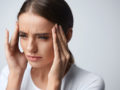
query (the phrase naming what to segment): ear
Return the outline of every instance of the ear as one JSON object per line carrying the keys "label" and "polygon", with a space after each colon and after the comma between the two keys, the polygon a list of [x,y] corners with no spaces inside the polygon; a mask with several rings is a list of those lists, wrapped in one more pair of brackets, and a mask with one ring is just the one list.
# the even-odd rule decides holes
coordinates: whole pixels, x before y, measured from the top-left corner
{"label": "ear", "polygon": [[68,42],[71,40],[73,31],[72,32],[72,28],[69,28],[67,31],[66,35],[67,41]]}

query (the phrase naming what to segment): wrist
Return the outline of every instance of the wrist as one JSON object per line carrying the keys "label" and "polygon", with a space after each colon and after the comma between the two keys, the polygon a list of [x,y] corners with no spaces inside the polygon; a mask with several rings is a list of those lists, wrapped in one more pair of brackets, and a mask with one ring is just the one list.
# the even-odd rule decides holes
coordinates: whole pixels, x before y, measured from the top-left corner
{"label": "wrist", "polygon": [[61,84],[61,80],[54,79],[50,78],[52,79],[48,79],[47,90],[60,90]]}
{"label": "wrist", "polygon": [[[8,79],[7,90],[20,90],[20,88],[22,80],[24,73],[23,72],[19,72],[11,71],[9,74]],[[11,84],[11,82],[12,82],[12,83]]]}
{"label": "wrist", "polygon": [[19,78],[23,77],[24,73],[24,71],[10,71],[9,73],[9,77],[13,77],[16,76],[14,77]]}
{"label": "wrist", "polygon": [[10,69],[10,74],[15,74],[19,75],[24,74],[25,69],[24,71],[24,69],[17,68],[15,69]]}

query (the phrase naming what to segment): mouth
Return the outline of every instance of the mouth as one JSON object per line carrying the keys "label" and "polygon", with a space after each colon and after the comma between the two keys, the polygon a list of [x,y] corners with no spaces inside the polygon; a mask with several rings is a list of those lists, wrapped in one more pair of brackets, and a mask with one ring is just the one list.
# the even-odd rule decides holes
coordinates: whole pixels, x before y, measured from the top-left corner
{"label": "mouth", "polygon": [[37,56],[35,56],[27,55],[28,60],[33,61],[37,61],[41,59],[43,57]]}

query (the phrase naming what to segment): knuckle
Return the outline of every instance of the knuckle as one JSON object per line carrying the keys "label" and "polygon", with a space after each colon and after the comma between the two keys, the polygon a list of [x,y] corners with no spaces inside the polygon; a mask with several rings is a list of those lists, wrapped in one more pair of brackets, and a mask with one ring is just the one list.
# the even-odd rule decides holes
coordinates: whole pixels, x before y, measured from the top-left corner
{"label": "knuckle", "polygon": [[70,58],[70,54],[67,54],[66,57],[67,60],[71,59]]}

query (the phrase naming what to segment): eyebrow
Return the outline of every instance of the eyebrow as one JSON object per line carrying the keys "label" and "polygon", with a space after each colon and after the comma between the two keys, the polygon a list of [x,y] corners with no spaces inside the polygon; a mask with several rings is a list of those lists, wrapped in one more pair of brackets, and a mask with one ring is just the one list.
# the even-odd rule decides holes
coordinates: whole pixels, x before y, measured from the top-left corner
{"label": "eyebrow", "polygon": [[[42,36],[51,35],[51,33],[35,33],[34,35],[38,36]],[[22,31],[19,31],[19,34],[28,34]]]}

